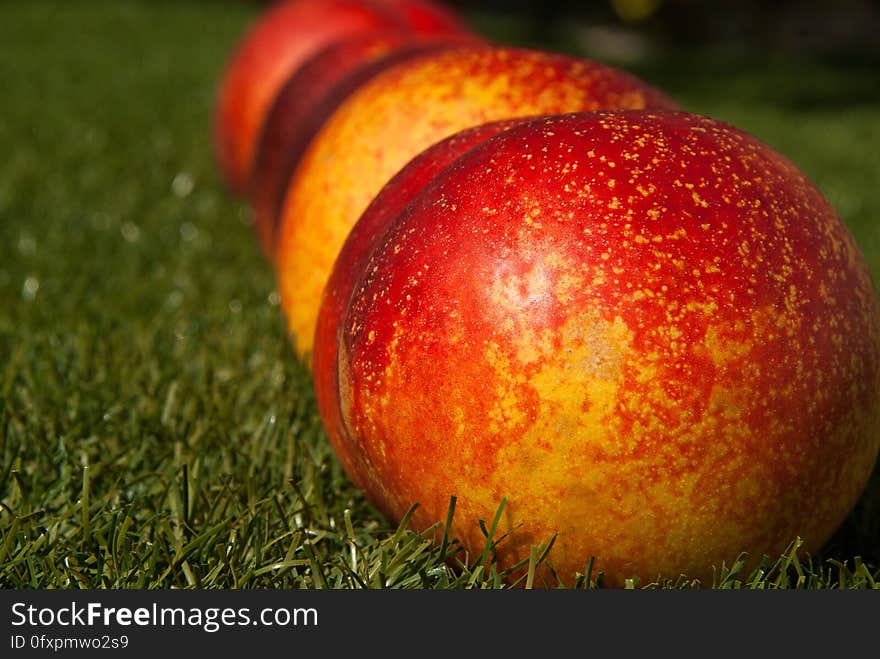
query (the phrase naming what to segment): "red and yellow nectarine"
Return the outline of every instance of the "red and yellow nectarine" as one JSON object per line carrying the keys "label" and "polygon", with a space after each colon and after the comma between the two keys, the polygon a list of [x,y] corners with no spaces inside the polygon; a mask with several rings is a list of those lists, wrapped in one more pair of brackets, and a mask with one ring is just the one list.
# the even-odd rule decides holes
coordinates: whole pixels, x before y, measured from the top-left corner
{"label": "red and yellow nectarine", "polygon": [[427,147],[464,128],[515,117],[605,108],[677,107],[673,101],[649,85],[625,72],[590,61],[542,51],[472,45],[411,58],[381,71],[346,98],[313,139],[290,182],[282,208],[275,260],[284,312],[299,355],[310,354],[321,295],[333,263],[349,231],[383,185],[412,158]]}
{"label": "red and yellow nectarine", "polygon": [[713,119],[675,112],[621,111],[576,114],[532,120],[484,140],[447,165],[378,224],[381,236],[353,229],[353,260],[337,260],[333,276],[348,299],[331,301],[337,332],[317,332],[317,359],[315,373],[321,415],[342,464],[380,510],[396,521],[417,501],[413,524],[422,529],[444,519],[451,494],[458,498],[452,534],[476,555],[484,545],[476,520],[491,520],[503,498],[508,502],[498,533],[512,532],[497,548],[502,568],[527,555],[530,546],[559,534],[549,560],[565,584],[593,557],[612,585],[627,578],[688,575],[710,581],[712,566],[736,559],[739,550],[777,555],[798,535],[810,552],[819,548],[844,519],[863,489],[880,450],[880,312],[871,275],[850,233],[822,194],[790,161],[752,136]]}

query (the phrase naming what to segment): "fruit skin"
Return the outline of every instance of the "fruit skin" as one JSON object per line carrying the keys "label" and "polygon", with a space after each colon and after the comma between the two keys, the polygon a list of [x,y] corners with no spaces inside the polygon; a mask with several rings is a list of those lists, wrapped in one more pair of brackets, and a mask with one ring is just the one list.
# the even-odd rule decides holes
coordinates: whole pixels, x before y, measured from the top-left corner
{"label": "fruit skin", "polygon": [[465,128],[503,119],[603,108],[679,107],[661,92],[625,72],[587,60],[542,51],[484,45],[456,48],[408,59],[371,78],[346,99],[316,134],[290,182],[282,208],[275,261],[284,313],[299,356],[310,354],[321,295],[334,261],[349,231],[383,185],[411,159],[434,143]]}
{"label": "fruit skin", "polygon": [[450,494],[458,496],[453,532],[474,557],[485,543],[476,521],[492,519],[502,498],[508,501],[498,534],[514,530],[497,548],[502,568],[528,555],[529,546],[559,534],[548,560],[567,586],[593,555],[612,586],[637,575],[643,582],[683,574],[711,583],[712,569],[748,550],[753,566],[762,554],[778,555],[799,535],[810,553],[820,548],[850,511],[870,475],[880,447],[880,319],[876,291],[860,251],[828,201],[791,162],[755,138],[719,121],[682,113],[621,111],[570,115],[531,121],[486,140],[450,164],[414,197],[343,279],[350,280],[339,337],[336,402],[318,388],[320,409],[334,450],[373,504],[393,521],[418,501],[412,524],[420,529],[445,519]]}
{"label": "fruit skin", "polygon": [[[338,348],[342,337],[342,320],[357,281],[357,274],[364,271],[367,261],[385,235],[394,220],[420,191],[447,166],[476,145],[506,130],[530,120],[521,118],[488,123],[466,129],[429,147],[415,158],[385,185],[352,229],[341,249],[324,290],[317,320],[315,347],[312,357],[313,381],[320,413],[336,446],[354,440],[345,428],[338,425],[343,419],[339,394]],[[364,487],[369,479],[360,473],[361,463],[354,458],[359,454],[355,443],[336,451],[345,471],[359,487]]]}
{"label": "fruit skin", "polygon": [[215,157],[224,180],[232,192],[242,196],[246,195],[256,144],[264,117],[284,81],[311,56],[335,42],[368,31],[390,29],[405,29],[422,34],[441,34],[467,31],[462,21],[452,12],[443,7],[424,0],[286,0],[273,5],[258,18],[238,43],[224,69],[215,103],[214,128]]}
{"label": "fruit skin", "polygon": [[356,35],[331,45],[311,57],[282,86],[263,123],[246,196],[254,211],[255,227],[266,255],[273,259],[275,249],[277,225],[286,185],[309,143],[326,119],[344,99],[367,80],[385,68],[412,56],[468,43],[478,43],[478,37],[468,34],[423,35],[407,30],[379,30]]}

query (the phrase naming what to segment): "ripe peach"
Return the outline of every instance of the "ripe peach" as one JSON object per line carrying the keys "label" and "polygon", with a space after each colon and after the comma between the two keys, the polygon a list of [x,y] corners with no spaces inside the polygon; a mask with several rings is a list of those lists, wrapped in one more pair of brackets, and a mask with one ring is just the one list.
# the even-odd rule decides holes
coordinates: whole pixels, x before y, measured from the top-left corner
{"label": "ripe peach", "polygon": [[288,0],[278,3],[262,14],[241,39],[224,70],[216,101],[214,121],[214,138],[217,161],[225,181],[234,192],[245,195],[257,139],[266,113],[280,87],[288,77],[312,55],[333,43],[359,33],[380,29],[403,29],[422,34],[440,34],[466,31],[463,23],[450,11],[427,0]]}
{"label": "ripe peach", "polygon": [[790,161],[754,137],[716,120],[678,112],[620,111],[573,114],[532,120],[478,143],[439,172],[366,242],[366,253],[333,266],[349,299],[331,302],[341,312],[335,333],[317,333],[316,356],[338,339],[335,362],[316,361],[316,382],[336,381],[317,387],[322,418],[341,462],[375,505],[394,521],[418,501],[412,524],[421,529],[444,519],[451,494],[458,500],[452,532],[471,553],[479,553],[484,541],[476,520],[491,520],[502,498],[508,502],[498,533],[512,533],[497,548],[502,568],[527,555],[530,546],[559,534],[548,560],[566,585],[593,555],[613,586],[627,578],[687,575],[710,581],[713,568],[747,550],[754,561],[764,553],[777,556],[798,535],[812,553],[830,537],[860,496],[880,450],[880,310],[871,276],[853,238],[822,194]]}
{"label": "ripe peach", "polygon": [[275,259],[284,311],[299,355],[310,353],[321,295],[333,263],[351,227],[386,181],[423,149],[462,129],[492,121],[524,116],[603,108],[677,107],[674,102],[649,85],[624,72],[592,61],[534,50],[471,45],[415,57],[383,70],[346,98],[313,139],[290,182],[282,208]]}
{"label": "ripe peach", "polygon": [[304,151],[325,120],[344,99],[366,81],[383,69],[411,56],[478,40],[477,36],[466,34],[423,35],[403,30],[378,30],[357,35],[331,45],[313,56],[294,73],[281,88],[265,119],[255,155],[247,197],[254,211],[256,229],[265,253],[273,258],[277,225],[286,185]]}

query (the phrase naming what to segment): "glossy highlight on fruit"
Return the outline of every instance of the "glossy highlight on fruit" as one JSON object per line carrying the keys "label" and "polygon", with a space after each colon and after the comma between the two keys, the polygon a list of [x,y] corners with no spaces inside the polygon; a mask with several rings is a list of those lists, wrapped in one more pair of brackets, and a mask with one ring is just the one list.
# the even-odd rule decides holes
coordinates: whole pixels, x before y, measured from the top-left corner
{"label": "glossy highlight on fruit", "polygon": [[[363,272],[369,259],[394,221],[412,199],[437,175],[460,156],[487,139],[529,120],[521,118],[488,123],[466,129],[426,149],[386,184],[355,225],[341,249],[324,291],[317,321],[315,349],[312,355],[313,377],[317,400],[323,420],[334,424],[342,422],[339,393],[339,346],[342,339],[342,320],[357,281],[357,275]],[[357,446],[348,446],[337,453],[342,461],[344,468],[354,482],[360,486],[367,482],[366,477],[360,475]],[[342,426],[330,431],[336,442],[346,442],[353,439]]]}
{"label": "glossy highlight on fruit", "polygon": [[606,108],[678,108],[674,101],[646,83],[622,71],[591,61],[548,52],[486,45],[455,48],[412,58],[382,71],[350,94],[314,137],[291,180],[282,207],[275,260],[284,312],[298,353],[304,357],[310,353],[321,295],[336,256],[351,228],[384,184],[411,159],[433,144],[465,128],[503,119]]}
{"label": "glossy highlight on fruit", "polygon": [[683,574],[710,582],[713,568],[747,550],[754,565],[762,554],[778,555],[799,535],[810,553],[820,548],[851,510],[874,466],[880,446],[880,312],[871,276],[851,235],[823,195],[791,162],[757,139],[723,122],[680,112],[622,111],[573,114],[532,120],[490,137],[459,156],[421,187],[353,262],[337,261],[333,275],[351,295],[333,302],[337,334],[317,333],[316,356],[337,340],[335,363],[315,362],[320,413],[342,464],[377,508],[396,521],[417,501],[413,525],[421,529],[444,520],[451,495],[458,497],[452,534],[475,556],[485,542],[476,520],[492,520],[502,498],[508,500],[498,533],[512,532],[497,548],[501,567],[528,556],[529,547],[559,534],[548,560],[565,585],[594,557],[612,586],[634,575],[646,580]]}

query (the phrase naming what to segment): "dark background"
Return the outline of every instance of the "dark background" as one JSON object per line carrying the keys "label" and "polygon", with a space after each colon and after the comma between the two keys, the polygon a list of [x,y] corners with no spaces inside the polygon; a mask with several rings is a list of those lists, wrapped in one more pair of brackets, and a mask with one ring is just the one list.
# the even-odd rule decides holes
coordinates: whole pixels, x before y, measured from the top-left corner
{"label": "dark background", "polygon": [[[556,0],[437,0],[478,22],[491,22],[493,32],[503,31],[506,41],[524,45],[563,44],[612,59],[642,59],[662,49],[698,48],[731,53],[762,52],[880,57],[880,0],[783,0],[779,1],[737,0],[595,0],[577,2]],[[271,0],[250,0],[257,5],[271,5]]]}

